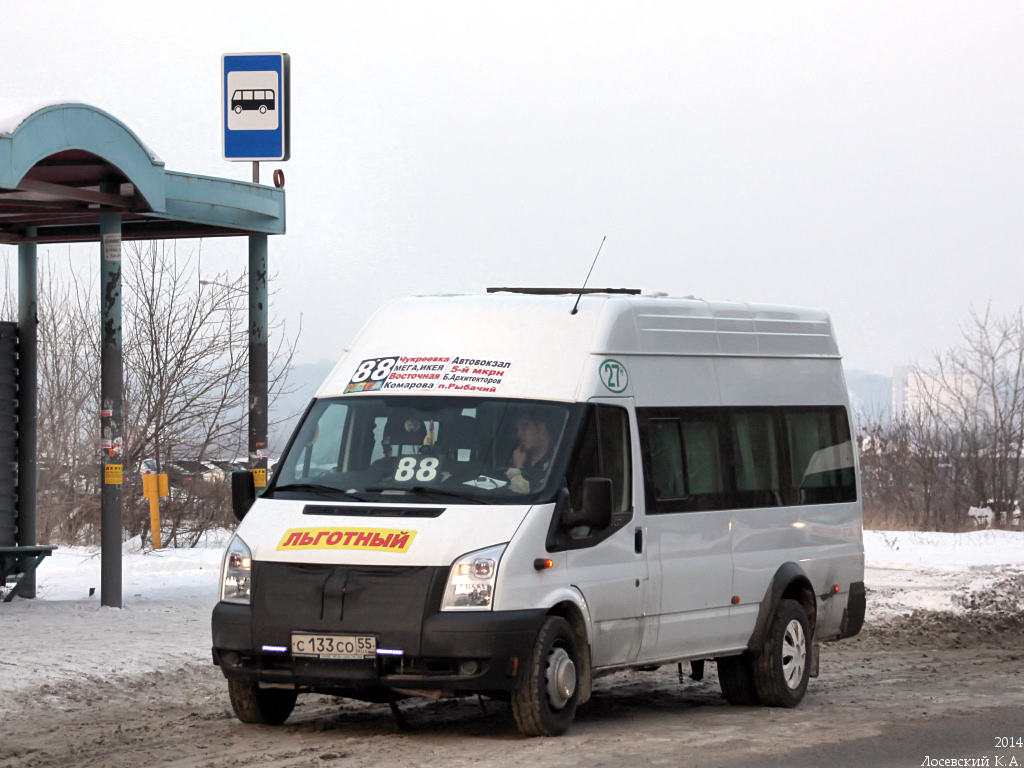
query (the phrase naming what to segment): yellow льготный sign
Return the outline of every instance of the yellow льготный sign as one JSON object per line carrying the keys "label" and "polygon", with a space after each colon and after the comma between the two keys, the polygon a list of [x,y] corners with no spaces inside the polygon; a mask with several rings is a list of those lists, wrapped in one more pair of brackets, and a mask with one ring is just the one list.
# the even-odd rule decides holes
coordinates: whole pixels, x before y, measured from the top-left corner
{"label": "yellow \u043b\u044c\u0433\u043e\u0442\u043d\u044b\u0439 sign", "polygon": [[314,549],[347,550],[362,550],[404,553],[408,550],[417,532],[404,530],[386,529],[311,528],[313,529],[288,529],[277,547],[277,551],[288,551]]}

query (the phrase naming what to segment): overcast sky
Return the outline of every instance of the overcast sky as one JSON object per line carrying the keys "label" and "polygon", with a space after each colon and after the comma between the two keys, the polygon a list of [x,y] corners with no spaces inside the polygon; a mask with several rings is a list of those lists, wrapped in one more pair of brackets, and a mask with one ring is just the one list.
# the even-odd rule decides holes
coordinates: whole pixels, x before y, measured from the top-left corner
{"label": "overcast sky", "polygon": [[[1024,300],[1024,2],[975,2],[525,3],[248,2],[92,3],[36,1],[5,9],[17,21],[3,38],[0,116],[28,104],[76,99],[105,109],[131,127],[173,170],[249,180],[250,166],[221,159],[220,56],[225,52],[284,51],[292,57],[292,161],[262,166],[264,184],[278,166],[287,174],[288,235],[270,240],[271,265],[278,272],[273,312],[292,318],[303,314],[299,361],[334,360],[374,308],[388,298],[418,293],[478,292],[492,285],[580,285],[603,235],[608,238],[590,285],[635,287],[697,297],[814,306],[831,312],[848,367],[883,373],[953,344],[971,305],[1009,313]],[[237,239],[204,243],[208,272],[245,269],[247,243]]]}

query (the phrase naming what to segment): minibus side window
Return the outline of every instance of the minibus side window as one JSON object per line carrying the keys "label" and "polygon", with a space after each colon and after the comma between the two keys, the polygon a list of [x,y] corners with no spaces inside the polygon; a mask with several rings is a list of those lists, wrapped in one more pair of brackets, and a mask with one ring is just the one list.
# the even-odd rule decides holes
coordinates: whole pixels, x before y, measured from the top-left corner
{"label": "minibus side window", "polygon": [[578,511],[582,496],[583,481],[589,477],[603,477],[612,480],[613,514],[619,515],[630,511],[632,507],[631,445],[627,410],[618,407],[596,405],[588,416],[577,444],[577,450],[567,478],[571,509]]}
{"label": "minibus side window", "polygon": [[739,411],[730,413],[736,492],[736,506],[745,507],[778,506],[782,504],[781,482],[779,463],[779,453],[775,437],[775,420],[771,411]]}
{"label": "minibus side window", "polygon": [[687,495],[684,482],[681,436],[678,419],[651,419],[648,423],[648,434],[651,462],[651,472],[655,496],[659,499],[681,499]]}
{"label": "minibus side window", "polygon": [[627,512],[632,506],[632,487],[630,437],[627,411],[621,408],[598,405],[595,409],[598,437],[599,476],[611,479],[613,491],[613,513],[617,514]]}
{"label": "minibus side window", "polygon": [[645,468],[650,511],[656,513],[707,510],[725,508],[729,501],[728,485],[724,470],[722,435],[719,411],[710,409],[689,409],[671,417],[664,411],[641,420],[641,432],[645,455]]}
{"label": "minibus side window", "polygon": [[784,415],[795,501],[799,504],[817,504],[856,501],[856,490],[854,472],[853,447],[845,411],[839,408],[788,411]]}
{"label": "minibus side window", "polygon": [[721,494],[723,490],[723,481],[719,447],[718,425],[712,420],[683,421],[684,460],[686,472],[688,496],[700,495]]}
{"label": "minibus side window", "polygon": [[842,407],[674,408],[638,409],[649,512],[660,513],[730,509],[766,508],[787,505],[838,503],[857,500],[853,450],[846,410]]}
{"label": "minibus side window", "polygon": [[613,406],[591,405],[587,410],[576,440],[572,457],[566,476],[569,509],[574,512],[580,511],[584,481],[592,476],[612,480],[612,524],[599,530],[582,527],[568,529],[560,523],[562,513],[556,504],[547,546],[550,552],[594,547],[621,529],[632,517],[632,497],[631,444],[628,413],[625,409]]}

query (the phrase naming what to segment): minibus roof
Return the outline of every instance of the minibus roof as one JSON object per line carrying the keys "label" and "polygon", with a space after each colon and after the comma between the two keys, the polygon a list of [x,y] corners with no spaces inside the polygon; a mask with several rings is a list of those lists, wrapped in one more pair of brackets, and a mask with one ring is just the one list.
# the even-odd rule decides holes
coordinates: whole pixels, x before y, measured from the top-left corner
{"label": "minibus roof", "polygon": [[[509,364],[499,395],[575,400],[580,396],[581,372],[593,356],[629,357],[638,355],[804,358],[840,358],[829,315],[817,309],[669,297],[665,294],[626,292],[551,293],[551,289],[501,289],[484,295],[434,295],[398,299],[384,305],[368,321],[319,391],[318,396],[345,394],[358,365],[366,360],[391,356],[404,358],[395,364],[430,365],[428,358],[450,358],[469,361],[470,367],[488,369],[484,362]],[[571,313],[579,298],[577,314]]]}

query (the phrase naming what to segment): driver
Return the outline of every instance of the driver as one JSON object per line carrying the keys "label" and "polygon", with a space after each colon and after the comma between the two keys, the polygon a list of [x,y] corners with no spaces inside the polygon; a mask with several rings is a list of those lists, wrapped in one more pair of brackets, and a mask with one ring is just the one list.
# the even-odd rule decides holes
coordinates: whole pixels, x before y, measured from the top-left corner
{"label": "driver", "polygon": [[542,483],[547,473],[551,459],[551,437],[547,423],[538,408],[521,415],[517,421],[517,444],[512,453],[511,466],[506,472],[511,490],[517,493],[528,493]]}

